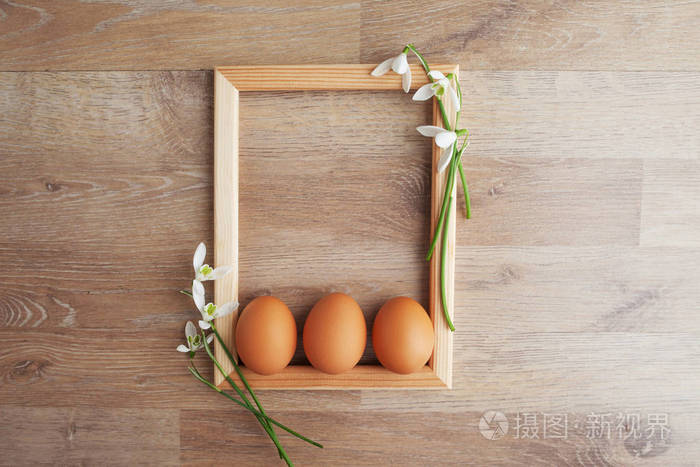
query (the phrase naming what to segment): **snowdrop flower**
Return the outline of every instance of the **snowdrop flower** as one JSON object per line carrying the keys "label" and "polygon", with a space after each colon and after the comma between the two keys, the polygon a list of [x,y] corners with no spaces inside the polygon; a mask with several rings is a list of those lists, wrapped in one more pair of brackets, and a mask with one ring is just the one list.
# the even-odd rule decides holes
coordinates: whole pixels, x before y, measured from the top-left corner
{"label": "snowdrop flower", "polygon": [[209,329],[211,326],[210,321],[228,315],[237,309],[240,304],[236,301],[229,302],[221,306],[218,306],[210,302],[210,303],[205,304],[205,293],[203,284],[197,280],[193,280],[192,295],[195,304],[202,316],[202,320],[199,320],[199,325],[201,329]]}
{"label": "snowdrop flower", "polygon": [[202,242],[197,246],[193,259],[193,264],[195,272],[195,279],[198,281],[202,281],[215,280],[223,277],[233,269],[229,266],[221,266],[214,269],[207,264],[204,264],[204,260],[206,255],[206,245]]}
{"label": "snowdrop flower", "polygon": [[407,53],[403,52],[397,56],[389,58],[378,65],[371,73],[372,76],[381,76],[388,72],[390,69],[402,76],[402,84],[403,90],[407,93],[409,92],[412,78],[409,64],[407,58]]}
{"label": "snowdrop flower", "polygon": [[[183,353],[190,352],[195,352],[200,349],[204,347],[202,336],[198,333],[194,324],[190,321],[188,321],[185,327],[185,333],[186,337],[187,345],[180,344],[177,348],[178,351]],[[211,343],[215,335],[211,334],[207,338],[207,343]]]}
{"label": "snowdrop flower", "polygon": [[450,83],[450,80],[444,76],[444,74],[439,71],[433,70],[427,74],[435,81],[420,87],[413,96],[413,100],[420,101],[424,101],[429,99],[434,96],[441,100],[447,92],[455,107],[459,111],[461,108],[461,103],[457,93],[454,88]]}
{"label": "snowdrop flower", "polygon": [[451,160],[454,146],[457,136],[455,132],[446,130],[446,129],[430,125],[417,127],[417,131],[427,137],[433,137],[437,146],[446,150],[444,150],[438,163],[438,172],[442,172],[447,166]]}

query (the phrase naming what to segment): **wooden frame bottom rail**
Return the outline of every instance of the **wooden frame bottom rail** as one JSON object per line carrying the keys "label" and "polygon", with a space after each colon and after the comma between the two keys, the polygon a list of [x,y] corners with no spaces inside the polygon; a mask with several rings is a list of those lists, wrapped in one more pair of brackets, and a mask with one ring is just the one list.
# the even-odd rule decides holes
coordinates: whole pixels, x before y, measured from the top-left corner
{"label": "wooden frame bottom rail", "polygon": [[[350,390],[365,389],[446,389],[447,387],[443,381],[435,375],[432,369],[426,365],[417,372],[406,375],[400,375],[392,372],[381,366],[375,365],[359,365],[347,372],[337,375],[326,374],[310,366],[302,365],[287,366],[281,373],[265,376],[257,374],[244,367],[241,369],[246,379],[253,388],[277,389],[324,389]],[[235,372],[229,376],[240,386],[242,384]],[[218,386],[225,389],[230,388],[229,382],[224,381]]]}

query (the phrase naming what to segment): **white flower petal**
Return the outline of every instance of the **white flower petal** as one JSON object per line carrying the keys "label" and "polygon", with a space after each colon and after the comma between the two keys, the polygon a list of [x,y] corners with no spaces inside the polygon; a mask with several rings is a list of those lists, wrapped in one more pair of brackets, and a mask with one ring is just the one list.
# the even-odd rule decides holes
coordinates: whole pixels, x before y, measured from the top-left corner
{"label": "white flower petal", "polygon": [[433,80],[438,81],[442,79],[445,79],[445,75],[441,72],[436,70],[431,70],[428,74]]}
{"label": "white flower petal", "polygon": [[213,317],[219,318],[227,315],[233,312],[239,307],[239,303],[236,301],[232,301],[217,307]]}
{"label": "white flower petal", "polygon": [[233,270],[233,267],[229,266],[220,266],[216,268],[215,268],[208,278],[208,280],[213,280],[220,279],[222,278]]}
{"label": "white flower petal", "polygon": [[209,322],[208,321],[200,320],[198,323],[200,328],[203,330],[209,329],[211,326]]}
{"label": "white flower petal", "polygon": [[406,71],[402,76],[402,86],[405,93],[408,93],[410,90],[412,75],[409,67]]}
{"label": "white flower petal", "polygon": [[206,254],[206,246],[202,241],[197,247],[193,259],[193,264],[195,272],[197,273],[202,265],[203,265]]}
{"label": "white flower petal", "polygon": [[200,311],[201,316],[202,320],[209,321],[211,318],[205,310],[204,306]]}
{"label": "white flower petal", "polygon": [[188,321],[185,327],[185,334],[187,338],[193,337],[197,335],[198,333],[196,328],[193,322],[192,321]]}
{"label": "white flower petal", "polygon": [[181,344],[177,347],[177,351],[182,352],[189,352],[190,350],[189,348],[182,344]]}
{"label": "white flower petal", "polygon": [[371,73],[372,76],[381,76],[383,75],[391,69],[391,66],[395,58],[396,57],[392,57],[380,63]]}
{"label": "white flower petal", "polygon": [[205,302],[205,292],[204,287],[201,282],[194,279],[192,289],[192,294],[194,302],[197,308],[201,312],[204,306]]}
{"label": "white flower petal", "polygon": [[435,136],[435,141],[436,145],[442,148],[445,148],[449,146],[454,143],[457,138],[456,132],[451,131],[447,131],[443,130],[443,131]]}
{"label": "white flower petal", "polygon": [[417,127],[417,131],[422,135],[428,137],[434,137],[441,133],[447,131],[443,128],[431,125],[425,125]]}
{"label": "white flower petal", "polygon": [[407,56],[404,52],[395,57],[392,63],[392,69],[395,73],[400,74],[404,74],[409,67]]}
{"label": "white flower petal", "polygon": [[454,145],[450,145],[449,147],[444,150],[438,163],[437,171],[439,173],[443,172],[450,162],[452,158],[453,148]]}
{"label": "white flower petal", "polygon": [[456,111],[460,111],[461,109],[461,104],[457,93],[455,89],[451,86],[449,86],[449,94]]}
{"label": "white flower petal", "polygon": [[209,344],[213,341],[214,337],[214,334],[212,333],[207,336],[207,343],[209,343]]}
{"label": "white flower petal", "polygon": [[422,86],[416,91],[416,92],[413,96],[413,100],[418,101],[424,101],[429,99],[435,95],[435,91],[434,91],[432,82]]}

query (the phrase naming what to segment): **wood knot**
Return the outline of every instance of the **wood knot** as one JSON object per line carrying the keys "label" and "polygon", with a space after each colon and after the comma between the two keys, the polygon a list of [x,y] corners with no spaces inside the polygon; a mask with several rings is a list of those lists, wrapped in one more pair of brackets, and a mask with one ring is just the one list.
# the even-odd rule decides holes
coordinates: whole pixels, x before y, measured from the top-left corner
{"label": "wood knot", "polygon": [[60,190],[61,189],[61,185],[57,183],[47,182],[45,184],[47,191],[51,192],[55,192]]}
{"label": "wood knot", "polygon": [[77,431],[77,428],[75,423],[71,421],[67,429],[66,437],[68,441],[72,441]]}
{"label": "wood knot", "polygon": [[497,196],[503,194],[505,190],[504,189],[504,185],[505,184],[501,183],[500,184],[491,186],[491,187],[488,191],[488,195],[491,196]]}
{"label": "wood knot", "polygon": [[38,378],[43,377],[46,364],[45,362],[39,362],[31,360],[23,360],[15,363],[10,373],[11,379],[22,382],[30,382]]}
{"label": "wood knot", "polygon": [[629,453],[636,458],[648,458],[658,456],[666,452],[672,446],[672,432],[662,431],[657,429],[638,438],[633,436],[627,437],[623,445]]}
{"label": "wood knot", "polygon": [[136,385],[141,386],[148,384],[150,378],[146,375],[136,375],[134,378]]}
{"label": "wood knot", "polygon": [[504,284],[509,284],[514,281],[519,279],[519,275],[511,266],[507,265],[503,265],[499,273],[499,283]]}

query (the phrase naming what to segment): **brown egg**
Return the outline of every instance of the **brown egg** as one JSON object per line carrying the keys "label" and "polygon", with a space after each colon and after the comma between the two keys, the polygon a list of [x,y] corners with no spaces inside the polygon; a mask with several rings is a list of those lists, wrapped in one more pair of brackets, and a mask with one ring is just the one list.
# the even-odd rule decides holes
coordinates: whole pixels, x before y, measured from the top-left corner
{"label": "brown egg", "polygon": [[366,323],[363,313],[356,301],[349,296],[341,293],[333,293],[318,301],[307,316],[303,331],[303,344],[305,353],[310,363],[316,368],[326,373],[337,374],[350,370],[355,366],[363,355],[366,343]]}
{"label": "brown egg", "polygon": [[280,300],[271,296],[261,296],[256,298],[247,305],[239,317],[235,332],[236,349],[240,358],[246,367],[259,374],[268,375],[280,372],[288,365],[294,355],[297,339],[297,332],[295,320],[288,307]]}
{"label": "brown egg", "polygon": [[417,371],[426,364],[432,354],[434,339],[433,325],[425,309],[416,301],[407,297],[395,297],[386,302],[378,312],[373,323],[372,340],[375,353],[381,364],[391,371],[402,374],[409,374]]}

